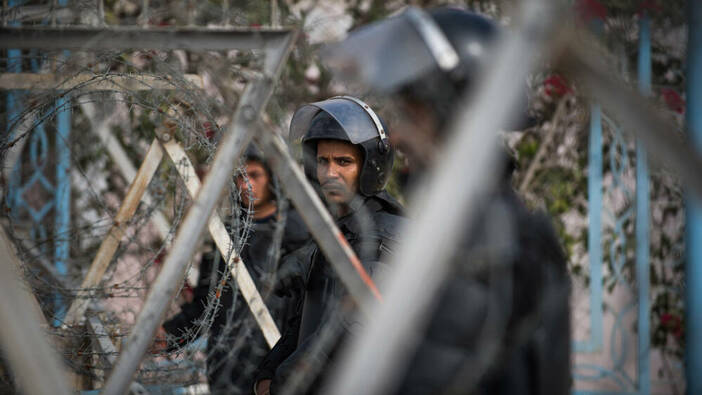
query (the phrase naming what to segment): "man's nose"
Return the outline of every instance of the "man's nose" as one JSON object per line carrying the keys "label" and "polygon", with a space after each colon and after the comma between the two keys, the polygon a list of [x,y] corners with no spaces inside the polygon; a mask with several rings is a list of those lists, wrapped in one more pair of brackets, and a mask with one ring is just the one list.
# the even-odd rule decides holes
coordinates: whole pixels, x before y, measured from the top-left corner
{"label": "man's nose", "polygon": [[331,163],[327,165],[324,173],[327,178],[337,178],[338,176],[338,169],[336,165],[332,163]]}

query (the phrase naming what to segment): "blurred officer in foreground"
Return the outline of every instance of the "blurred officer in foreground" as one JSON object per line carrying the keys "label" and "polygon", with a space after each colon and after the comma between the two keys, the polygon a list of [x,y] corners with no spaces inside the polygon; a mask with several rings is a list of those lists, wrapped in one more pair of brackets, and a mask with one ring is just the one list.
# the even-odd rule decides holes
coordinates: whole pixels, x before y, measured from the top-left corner
{"label": "blurred officer in foreground", "polygon": [[[360,100],[352,97],[341,96],[306,105],[297,110],[291,122],[290,135],[292,139],[302,138],[304,170],[311,182],[317,185],[339,228],[369,274],[375,279],[381,270],[381,263],[385,261],[396,245],[398,232],[403,221],[400,204],[384,190],[392,169],[394,152],[389,143],[385,126],[372,109]],[[256,394],[278,393],[293,373],[298,373],[303,366],[313,364],[326,372],[338,344],[335,340],[330,349],[314,356],[312,350],[327,326],[338,324],[342,327],[342,335],[353,324],[339,313],[350,300],[344,285],[322,252],[316,246],[297,262],[290,261],[283,264],[297,265],[297,269],[289,271],[295,282],[304,284],[304,299],[298,325],[291,325],[260,367],[256,389]],[[305,390],[315,393],[318,382],[313,376],[313,383]]]}
{"label": "blurred officer in foreground", "polygon": [[[181,306],[181,312],[164,323],[162,331],[174,337],[184,339],[180,346],[187,340],[194,340],[199,326],[209,324],[207,350],[207,376],[211,393],[250,393],[256,368],[268,350],[268,346],[244,299],[239,295],[235,281],[227,270],[226,261],[212,244],[213,251],[204,255],[200,264],[198,281],[192,301]],[[227,229],[243,230],[249,234],[234,234],[232,240],[244,240],[242,245],[235,247],[252,277],[280,331],[285,329],[282,325],[290,319],[289,314],[294,312],[295,303],[289,298],[282,298],[271,293],[279,256],[285,255],[302,246],[309,238],[307,230],[297,212],[291,209],[279,210],[281,201],[277,200],[273,186],[273,177],[260,151],[252,145],[244,152],[245,172],[237,176],[236,184],[240,199],[240,213],[235,218],[247,219],[247,210],[251,210],[252,223],[227,224]]]}
{"label": "blurred officer in foreground", "polygon": [[[452,270],[442,288],[424,333],[397,389],[396,394],[464,393],[471,394],[567,394],[570,386],[569,282],[566,269],[566,259],[548,218],[542,214],[533,214],[525,208],[511,188],[509,169],[493,175],[500,180],[485,201],[471,202],[480,206],[473,233],[465,235],[453,253]],[[328,49],[324,55],[328,64],[346,79],[350,77],[376,92],[388,94],[397,108],[398,123],[393,125],[393,143],[407,155],[415,172],[421,174],[436,161],[441,160],[440,148],[459,103],[479,78],[481,68],[489,67],[490,47],[500,33],[496,25],[484,17],[458,9],[446,8],[425,11],[410,7],[404,13],[358,29],[344,41]],[[466,158],[466,166],[470,166],[470,158]]]}

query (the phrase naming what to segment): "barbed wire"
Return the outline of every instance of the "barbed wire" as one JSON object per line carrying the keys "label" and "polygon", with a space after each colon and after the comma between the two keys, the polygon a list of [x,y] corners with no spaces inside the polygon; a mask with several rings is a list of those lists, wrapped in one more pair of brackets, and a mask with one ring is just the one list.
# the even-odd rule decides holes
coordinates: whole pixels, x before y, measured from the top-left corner
{"label": "barbed wire", "polygon": [[[156,213],[163,213],[170,223],[169,234],[174,234],[188,206],[192,200],[177,169],[181,165],[164,159],[147,189],[151,202],[143,201],[125,226],[127,233],[120,243],[100,284],[87,289],[79,286],[101,243],[114,223],[113,218],[130,183],[119,170],[106,141],[116,140],[134,167],[143,160],[146,147],[158,128],[173,130],[177,140],[194,160],[202,177],[214,155],[222,126],[228,123],[246,81],[251,78],[242,68],[258,68],[260,55],[249,51],[190,53],[174,51],[102,51],[66,54],[46,52],[39,55],[23,51],[19,60],[25,67],[32,66],[37,76],[50,76],[48,83],[31,86],[13,98],[16,111],[3,113],[7,129],[20,132],[3,135],[1,150],[5,159],[9,150],[20,150],[22,157],[13,168],[4,168],[6,177],[17,177],[22,183],[36,172],[44,171],[48,180],[55,184],[55,176],[48,172],[53,155],[47,154],[40,169],[30,167],[26,158],[38,149],[34,139],[40,128],[55,131],[59,112],[68,112],[74,117],[70,149],[71,181],[80,187],[71,191],[73,201],[71,226],[60,233],[43,232],[43,237],[31,237],[33,222],[26,210],[12,205],[9,226],[13,240],[21,249],[26,276],[46,315],[55,326],[45,329],[51,338],[57,339],[61,353],[70,370],[82,377],[84,389],[89,389],[104,381],[156,275],[170,239],[163,240],[151,223]],[[214,317],[222,307],[219,296],[225,287],[232,290],[230,297],[237,298],[238,291],[229,271],[214,270],[204,310],[194,326],[177,337],[169,337],[169,349],[151,354],[144,362],[135,379],[141,384],[179,386],[204,382],[205,362],[213,351],[198,347],[195,340],[210,333]],[[241,210],[239,192],[232,181],[220,213],[231,226],[229,234],[234,244],[231,253],[244,247],[252,229],[252,206]],[[242,316],[251,315],[241,301],[228,311],[224,334],[241,340],[234,344],[227,343],[229,364],[238,364],[238,355],[259,326],[251,319],[237,322]],[[62,313],[68,304],[87,297],[92,304],[85,318],[98,318],[102,330],[95,334],[83,324],[62,325]],[[67,273],[44,274],[54,260],[55,244],[59,239],[70,243],[70,257],[66,262]],[[151,18],[167,18],[173,8],[166,3],[150,2]],[[179,301],[183,302],[197,284],[197,275],[191,275],[181,288]],[[48,195],[26,194],[17,198],[31,205],[46,205]],[[271,261],[277,261],[282,233],[278,231],[269,254]],[[107,136],[98,136],[93,130],[93,125],[106,121]],[[45,133],[43,150],[52,146],[53,133]],[[112,351],[94,347],[102,340],[113,343]],[[287,203],[282,199],[279,220],[284,223]],[[88,5],[72,4],[72,11],[89,11]],[[45,225],[52,222],[54,216],[50,213],[41,220]],[[93,106],[92,120],[84,107]],[[68,98],[59,107],[55,103],[61,98]],[[215,253],[210,246],[202,254]],[[243,15],[243,11],[235,10],[233,16]],[[63,305],[55,303],[59,294]],[[178,311],[175,302],[170,311]],[[176,20],[184,16],[176,13]],[[277,196],[284,196],[277,188]],[[16,193],[16,188],[5,192]]]}

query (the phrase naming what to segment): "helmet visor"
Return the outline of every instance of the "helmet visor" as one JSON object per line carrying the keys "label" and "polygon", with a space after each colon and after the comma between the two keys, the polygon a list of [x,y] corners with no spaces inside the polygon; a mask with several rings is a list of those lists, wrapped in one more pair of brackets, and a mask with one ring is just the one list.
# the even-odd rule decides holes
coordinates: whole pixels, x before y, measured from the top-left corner
{"label": "helmet visor", "polygon": [[[321,111],[325,112],[334,118],[339,124],[352,144],[358,144],[379,136],[378,131],[373,121],[366,111],[353,101],[339,97],[305,105],[296,111],[291,121],[289,138],[293,141],[301,139],[306,135],[310,128],[313,118]],[[336,134],[327,136],[322,133],[318,133],[313,137],[318,138],[338,138]]]}
{"label": "helmet visor", "polygon": [[439,69],[437,64],[422,38],[407,15],[403,14],[365,26],[353,32],[342,42],[330,45],[323,50],[321,55],[324,62],[335,74],[341,80],[357,82],[378,92],[391,92],[422,74]]}

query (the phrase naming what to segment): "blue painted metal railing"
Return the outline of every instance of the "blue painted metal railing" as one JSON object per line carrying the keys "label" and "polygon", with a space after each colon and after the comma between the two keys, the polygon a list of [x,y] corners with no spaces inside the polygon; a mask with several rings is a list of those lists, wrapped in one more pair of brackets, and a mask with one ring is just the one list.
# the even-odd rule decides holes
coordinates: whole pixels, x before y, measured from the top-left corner
{"label": "blue painted metal railing", "polygon": [[[686,272],[686,367],[687,395],[696,395],[702,393],[702,204],[701,200],[687,199]],[[699,108],[702,104],[702,3],[698,1],[688,1],[689,29],[687,75],[687,102],[686,117],[690,138],[695,144],[698,150],[702,154],[702,113]]]}
{"label": "blue painted metal railing", "polygon": [[[54,208],[54,220],[53,233],[55,265],[58,273],[66,274],[70,243],[70,201],[71,197],[70,174],[70,151],[71,109],[70,99],[64,96],[58,99],[51,111],[56,111],[56,128],[55,151],[56,164],[55,183],[49,179],[49,141],[44,123],[38,123],[32,130],[29,139],[29,176],[25,177],[26,167],[21,152],[12,170],[8,184],[7,200],[11,215],[18,218],[22,211],[28,214],[32,223],[30,237],[36,241],[48,240],[47,216]],[[23,91],[8,91],[7,96],[7,124],[9,129],[15,125],[22,112],[21,99]],[[8,54],[7,72],[18,73],[22,71],[22,52],[18,49],[9,49]],[[54,325],[59,325],[65,312],[65,304],[60,294],[56,294],[54,302]],[[30,203],[25,198],[26,193],[39,187],[52,198],[41,201],[35,195]],[[32,56],[29,62],[33,71],[38,72],[40,68],[40,63],[36,56]],[[16,0],[9,0],[8,7],[20,6],[23,2]],[[43,254],[47,254],[46,243],[40,243]],[[67,6],[67,0],[59,0],[59,6]],[[19,26],[19,22],[12,21],[8,25]],[[62,55],[67,59],[70,53],[65,50]]]}
{"label": "blue painted metal railing", "polygon": [[[55,255],[55,264],[57,271],[61,276],[67,274],[67,261],[69,257],[70,239],[71,182],[69,173],[70,163],[70,155],[71,107],[70,99],[62,95],[57,101],[57,122],[56,153],[57,157],[55,203],[55,237],[54,241]],[[66,307],[61,296],[57,294],[55,304],[55,325],[59,326],[66,312]],[[69,51],[63,51],[64,58],[68,59]],[[67,0],[60,0],[58,4],[64,6]]]}
{"label": "blue painted metal railing", "polygon": [[[6,123],[8,130],[4,131],[10,135],[8,137],[10,141],[16,137],[12,133],[12,125],[18,120],[21,110],[19,100],[20,92],[13,91],[9,91],[6,96],[6,111],[7,121]],[[17,49],[8,49],[7,70],[8,73],[19,73],[22,69],[22,61],[21,50]],[[12,214],[16,215],[15,209],[19,203],[16,200],[16,188],[17,180],[15,176],[17,173],[14,168],[8,181],[7,201]],[[17,0],[12,0],[7,4],[11,7],[16,6]],[[18,26],[20,22],[10,22],[9,26]]]}
{"label": "blue painted metal railing", "polygon": [[[615,285],[629,288],[634,299],[617,311],[612,311],[614,319],[608,350],[612,365],[604,366],[589,364],[579,364],[574,371],[575,380],[596,381],[606,379],[617,386],[618,390],[586,390],[574,389],[574,393],[579,395],[592,394],[630,394],[645,395],[651,393],[650,360],[650,310],[649,295],[650,291],[649,228],[650,205],[649,198],[649,176],[646,151],[641,144],[637,144],[636,155],[636,191],[628,190],[622,181],[622,175],[630,170],[627,148],[623,135],[614,121],[605,115],[597,103],[591,106],[588,177],[589,221],[588,249],[590,269],[589,300],[590,338],[574,342],[574,352],[579,353],[591,353],[604,352],[603,291],[603,252],[604,244],[602,215],[606,214],[611,218],[613,225],[608,257]],[[629,207],[620,212],[609,212],[603,205],[603,121],[612,135],[609,151],[609,165],[612,176],[611,190],[623,193],[627,202],[635,191],[636,202],[635,208]],[[651,89],[651,58],[650,19],[644,13],[640,20],[639,56],[638,63],[639,88],[642,93],[648,95]],[[632,379],[625,368],[630,352],[625,342],[627,328],[623,327],[625,317],[633,312],[638,305],[637,328],[638,335],[636,355],[637,377]],[[626,261],[627,239],[624,226],[635,215],[636,223],[636,248],[635,273],[637,286],[635,290],[624,277],[623,272]]]}
{"label": "blue painted metal railing", "polygon": [[[650,201],[649,174],[646,149],[641,142],[637,141],[636,148],[636,277],[638,288],[638,350],[637,357],[639,394],[650,394],[650,305],[649,301],[650,293],[650,252],[649,231]],[[640,20],[640,29],[638,65],[638,77],[639,89],[642,94],[647,96],[651,94],[651,51],[650,18],[644,13]]]}
{"label": "blue painted metal railing", "polygon": [[602,346],[602,248],[602,223],[601,219],[602,207],[602,176],[603,172],[601,108],[598,104],[594,104],[591,109],[589,155],[588,189],[589,203],[589,222],[588,249],[590,269],[590,320],[591,336],[587,341],[575,343],[575,352],[594,352],[600,350]]}

